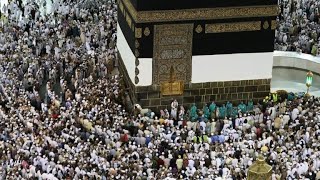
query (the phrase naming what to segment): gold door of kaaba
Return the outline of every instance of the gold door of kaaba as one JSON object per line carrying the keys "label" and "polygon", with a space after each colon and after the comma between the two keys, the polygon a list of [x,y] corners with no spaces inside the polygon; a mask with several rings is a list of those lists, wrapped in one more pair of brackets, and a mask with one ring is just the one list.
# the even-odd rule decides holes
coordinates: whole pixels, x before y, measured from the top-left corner
{"label": "gold door of kaaba", "polygon": [[173,69],[175,74],[175,81],[181,81],[185,83],[191,82],[192,66],[192,50],[193,28],[193,24],[167,24],[163,25],[154,25],[154,35],[153,58],[153,84],[160,84],[164,82],[168,82],[170,78],[170,69],[174,68]]}

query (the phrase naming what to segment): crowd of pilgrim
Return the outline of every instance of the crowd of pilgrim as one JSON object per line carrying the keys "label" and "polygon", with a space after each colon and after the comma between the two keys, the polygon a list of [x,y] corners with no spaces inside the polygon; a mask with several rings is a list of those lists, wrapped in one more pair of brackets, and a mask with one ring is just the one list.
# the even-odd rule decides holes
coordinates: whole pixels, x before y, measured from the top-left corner
{"label": "crowd of pilgrim", "polygon": [[319,56],[320,52],[320,17],[319,11],[320,9],[320,4],[318,0],[278,0],[279,5],[280,9],[280,14],[277,19],[276,35],[275,42],[275,50],[284,51],[295,51],[295,52],[311,54],[315,56]]}
{"label": "crowd of pilgrim", "polygon": [[[246,179],[248,172],[248,167],[254,163],[259,155],[265,156],[267,163],[272,166],[272,180],[283,179],[320,179],[320,99],[315,97],[306,98],[298,97],[289,99],[271,98],[254,106],[251,101],[247,104],[231,105],[219,107],[213,102],[203,107],[184,107],[174,100],[167,109],[160,112],[142,112],[138,104],[133,114],[124,107],[126,100],[126,91],[122,84],[122,77],[111,72],[117,64],[116,31],[117,23],[117,6],[115,0],[52,0],[51,14],[41,11],[48,1],[20,0],[13,0],[7,5],[2,7],[0,42],[0,179],[39,179],[43,180],[66,179],[145,179],[149,180],[158,179]],[[316,5],[306,6],[310,1],[300,1],[300,9],[308,9],[307,19],[314,13]],[[287,11],[287,5],[284,1],[282,21],[291,17]],[[302,44],[297,44],[297,48],[306,48]],[[303,35],[303,30],[296,33]]]}

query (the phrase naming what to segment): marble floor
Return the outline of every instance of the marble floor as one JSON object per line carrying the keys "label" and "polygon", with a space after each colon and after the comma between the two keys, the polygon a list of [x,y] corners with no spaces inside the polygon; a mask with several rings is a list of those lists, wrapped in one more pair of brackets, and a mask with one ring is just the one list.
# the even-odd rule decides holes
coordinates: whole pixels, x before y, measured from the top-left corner
{"label": "marble floor", "polygon": [[[273,71],[272,75],[273,75],[271,82],[271,91],[273,92],[277,90],[285,90],[289,92],[306,92],[307,88],[305,84],[306,76],[307,71],[303,71],[299,70],[282,68],[274,68]],[[310,93],[311,95],[320,96],[320,76],[318,75],[314,75],[313,78],[313,85],[310,89]]]}

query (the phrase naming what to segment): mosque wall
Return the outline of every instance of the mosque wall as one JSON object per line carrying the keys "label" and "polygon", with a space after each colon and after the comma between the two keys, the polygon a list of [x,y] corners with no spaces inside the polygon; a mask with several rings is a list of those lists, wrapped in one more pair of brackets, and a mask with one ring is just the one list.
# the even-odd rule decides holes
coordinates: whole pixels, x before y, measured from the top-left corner
{"label": "mosque wall", "polygon": [[122,31],[122,30],[118,24],[117,31],[117,47],[120,53],[123,60],[124,60],[123,62],[126,68],[128,74],[132,82],[134,82],[135,72],[135,60],[136,58],[130,48],[126,40],[126,38]]}
{"label": "mosque wall", "polygon": [[118,29],[117,46],[122,58],[124,61],[123,62],[126,68],[129,77],[132,82],[135,82],[135,76],[139,77],[139,82],[135,85],[140,86],[148,86],[152,84],[152,58],[139,58],[137,59],[138,63],[136,63],[136,58],[130,48],[128,44],[120,26],[118,24]]}
{"label": "mosque wall", "polygon": [[[192,55],[201,55],[224,54],[240,53],[263,52],[271,52],[274,50],[275,24],[275,18],[258,18],[243,18],[235,20],[234,19],[220,20],[192,21],[169,22],[167,23],[162,22],[156,23],[142,23],[136,24],[136,28],[134,29],[136,37],[135,41],[139,43],[139,47],[134,47],[134,40],[128,39],[129,44],[133,43],[131,47],[134,52],[136,48],[139,52],[139,57],[144,58],[153,58],[155,38],[155,26],[164,25],[193,24],[194,28],[192,40]],[[176,32],[173,28],[172,32]]]}
{"label": "mosque wall", "polygon": [[[226,81],[241,80],[254,79],[267,79],[271,78],[272,74],[273,53],[272,52],[268,53],[244,53],[238,54],[216,55],[192,56],[192,83],[201,83],[205,82]],[[124,36],[120,27],[118,25],[118,48],[124,61],[126,67],[130,78],[133,83],[135,79],[135,68],[137,67],[139,72],[137,76],[139,79],[139,83],[136,84],[136,86],[148,86],[152,84],[152,58],[138,58],[138,66],[136,66],[135,61],[135,57],[128,44]],[[251,68],[253,64],[259,64],[259,66],[255,66],[255,68]]]}
{"label": "mosque wall", "polygon": [[[270,93],[270,88],[271,76],[267,70],[264,75],[260,74],[261,79],[251,80],[239,80],[229,81],[218,75],[221,81],[217,80],[217,82],[196,82],[193,75],[193,83],[189,84],[185,84],[185,93],[181,96],[161,96],[160,87],[155,85],[151,86],[132,86],[135,92],[136,102],[138,102],[145,107],[151,108],[156,110],[160,108],[169,108],[168,106],[173,99],[176,99],[187,107],[191,106],[192,103],[196,103],[199,108],[205,103],[215,100],[218,104],[224,103],[228,100],[232,99],[234,103],[238,103],[240,100],[246,102],[249,98],[258,101]],[[320,57],[317,57],[307,54],[291,52],[276,51],[272,53],[260,53],[250,54],[253,56],[258,56],[261,58],[254,58],[262,65],[253,69],[249,67],[253,67],[250,63],[246,64],[243,64],[242,69],[240,64],[235,64],[236,70],[243,69],[247,72],[256,71],[255,74],[259,71],[263,71],[263,69],[258,69],[264,66],[271,66],[271,68],[285,68],[298,69],[307,71],[309,70],[316,74],[320,74]],[[211,77],[210,73],[214,72],[209,71],[205,68],[215,69],[216,73],[223,70],[215,66],[203,66],[197,65],[201,70],[202,74],[195,74],[199,76],[203,74]],[[230,57],[235,56],[229,60],[234,62],[234,58],[239,59],[237,56],[243,56],[244,60],[248,54],[236,54],[232,55],[227,55]],[[195,56],[200,59],[192,62],[194,63],[200,61],[212,61],[212,57],[202,58]],[[262,64],[266,61],[260,62],[265,58],[269,58],[269,56],[273,56],[273,61],[266,64]],[[231,66],[230,74],[236,72]],[[262,78],[265,74],[266,79]],[[226,61],[220,59],[220,62]],[[192,66],[196,68],[196,65]],[[236,77],[227,77],[232,78]]]}
{"label": "mosque wall", "polygon": [[119,62],[120,64],[119,69],[124,78],[127,88],[128,92],[132,99],[133,103],[139,103],[143,107],[152,109],[153,111],[157,111],[160,109],[169,108],[170,103],[173,99],[177,99],[179,103],[184,105],[186,107],[190,107],[194,102],[198,107],[202,107],[204,103],[207,103],[214,100],[217,104],[221,105],[227,101],[231,101],[232,103],[236,104],[242,101],[246,102],[251,99],[256,102],[262,100],[265,96],[269,94],[270,90],[270,85],[271,79],[240,80],[234,81],[205,82],[203,83],[188,83],[184,84],[184,91],[183,95],[177,96],[162,96],[159,85],[139,86],[134,84],[129,76],[121,54],[119,54]]}
{"label": "mosque wall", "polygon": [[[226,102],[231,100],[231,102],[236,104],[242,101],[246,102],[251,99],[255,101],[255,102],[259,101],[269,94],[270,88],[271,77],[262,79],[248,80],[221,81],[211,82],[189,83],[184,84],[184,91],[183,95],[177,96],[163,96],[160,91],[160,85],[151,85],[143,86],[135,85],[129,75],[127,68],[124,64],[125,59],[122,58],[122,54],[119,54],[120,70],[121,74],[123,74],[127,87],[129,93],[132,99],[133,103],[138,103],[145,108],[149,108],[157,112],[160,109],[169,108],[170,103],[173,99],[177,99],[180,103],[187,107],[191,106],[192,103],[196,103],[198,107],[202,107],[204,103],[207,103],[214,100],[218,104],[222,104]],[[140,62],[147,62],[146,59],[140,59]],[[142,74],[148,72],[140,72]],[[143,80],[142,76],[138,76]],[[152,79],[149,77],[149,81]],[[130,70],[133,71],[133,68]],[[251,66],[245,67],[247,68]]]}
{"label": "mosque wall", "polygon": [[184,84],[184,91],[183,95],[179,96],[163,96],[160,91],[160,86],[156,85],[146,86],[135,86],[135,96],[136,102],[143,106],[145,108],[149,108],[156,111],[160,109],[169,108],[170,103],[173,99],[177,99],[179,103],[184,105],[186,107],[190,107],[194,102],[198,107],[202,107],[204,103],[209,103],[210,101],[214,101],[220,105],[229,101],[237,105],[240,101],[246,102],[251,99],[255,102],[261,101],[262,99],[270,93],[270,85],[271,79],[257,79],[255,80],[227,81]]}
{"label": "mosque wall", "polygon": [[129,0],[134,8],[139,11],[161,10],[168,10],[185,9],[206,8],[224,7],[237,6],[242,6],[263,5],[272,5],[277,3],[277,0],[230,0],[226,1],[216,0],[203,0],[199,1],[191,0],[160,0],[162,1],[156,0]]}
{"label": "mosque wall", "polygon": [[[277,1],[259,1],[251,0],[247,2],[241,1],[232,2],[218,1],[213,1],[205,0],[195,4],[193,0],[188,0],[182,3],[178,0],[166,3],[161,1],[118,0],[119,9],[118,14],[119,23],[131,49],[138,58],[153,58],[154,31],[154,27],[160,25],[189,24],[193,24],[194,28],[192,43],[192,55],[202,55],[223,54],[240,53],[263,52],[272,52],[274,47],[274,31],[276,27],[276,17],[278,13],[278,8]],[[172,29],[173,33],[176,30]],[[171,8],[174,10],[167,10]]]}
{"label": "mosque wall", "polygon": [[[273,53],[249,53],[239,54],[217,55],[193,56],[192,59],[192,79],[191,83],[218,82],[221,81],[234,81],[238,80],[259,79],[268,79],[272,77]],[[139,65],[137,66],[139,70],[139,74],[137,75],[139,78],[139,82],[136,86],[148,86],[152,84],[152,58],[139,58]],[[130,75],[132,80],[134,79],[134,65],[135,64],[131,63]],[[253,64],[259,64],[259,66],[252,67]]]}
{"label": "mosque wall", "polygon": [[210,82],[221,81],[231,81],[253,79],[268,79],[272,77],[273,52],[268,52],[266,53],[244,53],[238,54],[216,55],[193,56],[192,61],[192,83]]}
{"label": "mosque wall", "polygon": [[122,35],[125,37],[126,42],[129,46],[132,52],[134,52],[135,46],[135,24],[130,14],[128,14],[125,7],[120,5],[118,13],[118,23],[117,27],[119,28],[120,26],[121,28]]}
{"label": "mosque wall", "polygon": [[138,73],[139,81],[138,86],[150,86],[152,83],[152,58],[139,58],[139,65],[137,67],[139,70],[139,75]]}
{"label": "mosque wall", "polygon": [[[278,9],[277,0],[266,1],[246,0],[248,1],[238,0],[223,1],[213,0],[202,0],[196,3],[192,0],[165,0],[161,1],[149,0],[118,0],[118,7],[119,31],[122,38],[118,39],[118,44],[122,43],[127,45],[119,48],[120,63],[126,65],[121,70],[125,76],[131,94],[136,103],[140,103],[143,107],[155,110],[165,108],[174,99],[187,106],[196,103],[199,107],[213,100],[220,104],[232,99],[234,103],[251,99],[257,102],[269,94],[272,71],[272,54],[274,47],[274,39]],[[177,96],[162,96],[159,84],[168,80],[168,70],[173,67],[176,72],[185,72],[177,79],[185,82],[183,95]],[[188,31],[187,35],[180,35]]]}

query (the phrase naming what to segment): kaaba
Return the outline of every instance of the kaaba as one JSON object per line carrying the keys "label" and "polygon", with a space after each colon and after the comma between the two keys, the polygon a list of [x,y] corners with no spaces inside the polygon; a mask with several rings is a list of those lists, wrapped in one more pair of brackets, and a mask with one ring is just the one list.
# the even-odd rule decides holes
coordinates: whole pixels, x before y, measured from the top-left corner
{"label": "kaaba", "polygon": [[117,46],[119,54],[120,71],[123,75],[133,103],[139,103],[143,108],[158,109],[163,109],[168,107],[173,99],[177,99],[179,103],[188,106],[195,102],[199,108],[204,104],[214,100],[217,104],[229,101],[236,103],[241,101],[245,102],[249,100],[257,101],[269,94],[272,71],[275,31],[277,24],[278,7],[277,0],[231,0],[225,1],[213,0],[118,0],[118,9]]}

